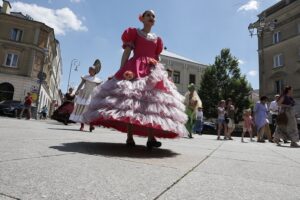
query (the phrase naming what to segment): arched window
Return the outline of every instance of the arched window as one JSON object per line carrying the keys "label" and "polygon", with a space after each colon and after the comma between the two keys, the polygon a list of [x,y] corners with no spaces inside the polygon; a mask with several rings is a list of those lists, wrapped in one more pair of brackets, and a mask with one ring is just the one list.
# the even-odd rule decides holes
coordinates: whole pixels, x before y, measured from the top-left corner
{"label": "arched window", "polygon": [[7,100],[13,100],[14,90],[14,88],[12,84],[5,82],[3,83],[1,83],[0,86],[0,101]]}

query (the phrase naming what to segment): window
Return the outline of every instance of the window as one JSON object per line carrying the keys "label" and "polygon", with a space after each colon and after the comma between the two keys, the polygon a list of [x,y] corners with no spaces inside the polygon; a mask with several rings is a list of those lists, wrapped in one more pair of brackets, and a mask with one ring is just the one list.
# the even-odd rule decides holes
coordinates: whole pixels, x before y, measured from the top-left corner
{"label": "window", "polygon": [[273,67],[280,67],[284,65],[284,63],[283,54],[278,54],[274,56],[273,59]]}
{"label": "window", "polygon": [[11,35],[10,39],[16,41],[20,42],[22,38],[23,31],[19,29],[15,28],[14,27],[11,31]]}
{"label": "window", "polygon": [[179,84],[180,82],[180,72],[178,71],[174,71],[173,74],[173,79],[174,83]]}
{"label": "window", "polygon": [[9,53],[6,55],[5,64],[6,66],[13,67],[17,67],[18,59],[18,55],[17,55],[13,53]]}
{"label": "window", "polygon": [[283,80],[277,80],[275,81],[274,90],[275,94],[281,94],[283,90],[284,86],[284,84]]}
{"label": "window", "polygon": [[196,76],[194,74],[190,74],[189,77],[189,85],[191,83],[196,84],[195,79],[196,81]]}
{"label": "window", "polygon": [[273,35],[273,44],[279,43],[281,40],[281,32],[275,32]]}

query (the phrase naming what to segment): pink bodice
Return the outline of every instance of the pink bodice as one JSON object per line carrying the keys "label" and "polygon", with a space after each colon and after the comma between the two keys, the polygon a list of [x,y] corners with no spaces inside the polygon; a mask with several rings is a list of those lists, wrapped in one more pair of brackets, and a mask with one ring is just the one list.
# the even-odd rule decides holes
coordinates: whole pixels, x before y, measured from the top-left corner
{"label": "pink bodice", "polygon": [[151,59],[158,61],[159,55],[162,51],[163,45],[161,38],[158,37],[153,34],[148,37],[140,30],[133,28],[129,28],[125,30],[122,36],[123,46],[124,50],[128,46],[133,49],[133,53],[134,53],[133,57],[128,60],[125,64],[115,75],[118,80],[124,79],[124,74],[127,70],[133,72],[135,78],[141,78],[149,75],[151,67],[154,67],[153,63]]}

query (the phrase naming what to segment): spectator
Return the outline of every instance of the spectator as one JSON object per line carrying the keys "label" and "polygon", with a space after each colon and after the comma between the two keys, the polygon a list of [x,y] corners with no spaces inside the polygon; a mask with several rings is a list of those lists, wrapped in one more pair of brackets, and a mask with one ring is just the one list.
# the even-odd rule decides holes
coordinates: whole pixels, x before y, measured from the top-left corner
{"label": "spectator", "polygon": [[218,120],[217,118],[218,126],[218,135],[217,140],[220,140],[220,136],[222,128],[224,131],[224,139],[226,139],[227,131],[227,125],[225,119],[225,112],[226,114],[225,105],[225,100],[221,100],[219,103],[217,110],[218,108]]}
{"label": "spectator", "polygon": [[[300,145],[296,143],[299,142],[299,137],[296,118],[294,108],[295,102],[292,96],[293,96],[293,91],[291,86],[287,86],[284,90],[282,95],[280,96],[278,100],[278,104],[280,107],[280,113],[278,116],[277,124],[274,135],[274,142],[278,144],[280,147],[280,142],[279,144],[280,139],[287,140],[291,140],[290,148],[291,147],[300,147]],[[280,115],[286,116],[286,120],[285,120],[280,121]]]}
{"label": "spectator", "polygon": [[26,110],[27,114],[27,119],[29,120],[31,117],[31,109],[32,99],[30,91],[29,93],[28,91],[27,95],[24,100],[24,105],[19,116],[20,120],[22,118],[24,110]]}
{"label": "spectator", "polygon": [[42,114],[41,119],[46,119],[47,117],[48,109],[46,105],[45,105],[42,107],[41,116]]}
{"label": "spectator", "polygon": [[202,107],[198,107],[196,114],[196,119],[194,127],[194,133],[202,135],[201,134],[203,126],[203,112]]}
{"label": "spectator", "polygon": [[269,140],[269,142],[273,142],[271,135],[271,132],[269,126],[268,113],[267,103],[268,99],[266,96],[263,96],[259,99],[261,100],[257,102],[254,108],[254,112],[255,124],[257,131],[257,142],[265,142],[264,138],[264,134],[266,133]]}

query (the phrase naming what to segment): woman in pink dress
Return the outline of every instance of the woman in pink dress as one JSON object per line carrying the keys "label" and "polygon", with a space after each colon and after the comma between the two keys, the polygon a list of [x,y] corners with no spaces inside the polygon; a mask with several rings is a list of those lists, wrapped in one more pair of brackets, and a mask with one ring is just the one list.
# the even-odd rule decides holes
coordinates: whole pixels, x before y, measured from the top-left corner
{"label": "woman in pink dress", "polygon": [[[161,146],[161,143],[154,138],[173,138],[186,136],[188,133],[184,125],[187,119],[183,102],[185,98],[179,94],[174,84],[168,78],[168,74],[161,63],[159,63],[159,56],[163,48],[163,41],[153,33],[151,33],[151,29],[155,22],[155,13],[151,10],[146,10],[139,18],[144,25],[143,29],[131,28],[126,29],[122,36],[123,46],[124,50],[121,61],[121,66],[117,73],[103,84],[97,87],[87,111],[84,115],[86,122],[95,125],[101,125],[105,127],[111,127],[127,134],[127,146],[131,147],[135,146],[133,135],[148,137],[147,145],[148,149]],[[133,57],[129,58],[131,51],[134,53]]]}

